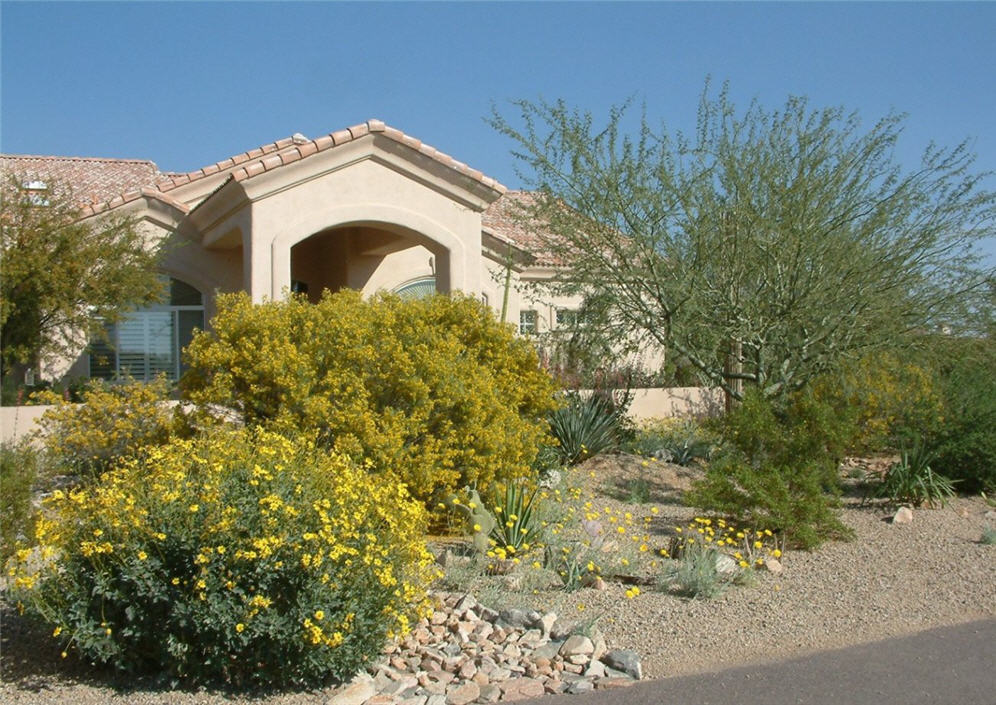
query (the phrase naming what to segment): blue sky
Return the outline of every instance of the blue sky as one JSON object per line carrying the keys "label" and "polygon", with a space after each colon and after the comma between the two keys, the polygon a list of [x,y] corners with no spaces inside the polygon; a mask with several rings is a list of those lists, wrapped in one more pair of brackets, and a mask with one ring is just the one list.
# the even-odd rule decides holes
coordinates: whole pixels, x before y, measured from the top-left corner
{"label": "blue sky", "polygon": [[696,103],[706,76],[731,82],[731,95],[742,104],[755,97],[774,109],[790,95],[807,95],[815,107],[839,105],[859,111],[869,126],[891,109],[910,114],[896,158],[912,167],[929,140],[951,146],[967,138],[978,157],[977,170],[996,170],[996,3],[435,3],[3,3],[0,8],[2,79],[0,86],[0,147],[4,152],[153,159],[163,170],[187,171],[298,131],[314,137],[376,116],[515,188],[520,185],[508,143],[484,123],[493,103],[510,113],[510,99],[561,98],[599,113],[631,96],[646,104],[649,116],[686,130],[694,127]]}

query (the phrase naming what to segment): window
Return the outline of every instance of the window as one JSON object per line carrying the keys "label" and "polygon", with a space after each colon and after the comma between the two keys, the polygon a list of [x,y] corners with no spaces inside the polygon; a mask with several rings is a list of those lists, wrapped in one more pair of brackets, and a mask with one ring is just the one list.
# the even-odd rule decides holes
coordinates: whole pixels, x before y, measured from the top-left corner
{"label": "window", "polygon": [[113,379],[125,376],[148,382],[160,374],[175,382],[185,369],[181,359],[181,350],[191,342],[195,329],[204,329],[203,296],[197,289],[177,279],[169,279],[169,302],[152,306],[129,313],[118,324],[107,326],[105,339],[91,342],[90,361],[90,375],[95,378]]}
{"label": "window", "polygon": [[525,335],[535,334],[537,331],[537,325],[538,315],[536,310],[521,310],[519,316],[519,333]]}
{"label": "window", "polygon": [[398,294],[402,299],[419,299],[429,297],[436,293],[436,283],[434,277],[427,277],[407,283],[396,289],[394,293]]}
{"label": "window", "polygon": [[572,309],[561,308],[556,310],[556,322],[558,327],[575,327],[579,320],[579,311]]}
{"label": "window", "polygon": [[26,198],[31,205],[38,206],[49,206],[50,202],[47,196],[49,187],[45,181],[37,180],[31,180],[21,183],[26,194]]}

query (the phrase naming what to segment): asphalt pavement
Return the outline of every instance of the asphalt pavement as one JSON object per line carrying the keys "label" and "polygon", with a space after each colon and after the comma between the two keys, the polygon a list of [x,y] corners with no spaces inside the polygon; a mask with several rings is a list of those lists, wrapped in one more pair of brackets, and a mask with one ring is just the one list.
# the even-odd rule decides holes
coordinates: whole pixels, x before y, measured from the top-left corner
{"label": "asphalt pavement", "polygon": [[844,649],[822,652],[780,662],[738,667],[713,673],[642,682],[627,688],[567,696],[551,696],[522,702],[526,705],[952,705],[996,705],[996,619],[988,619]]}

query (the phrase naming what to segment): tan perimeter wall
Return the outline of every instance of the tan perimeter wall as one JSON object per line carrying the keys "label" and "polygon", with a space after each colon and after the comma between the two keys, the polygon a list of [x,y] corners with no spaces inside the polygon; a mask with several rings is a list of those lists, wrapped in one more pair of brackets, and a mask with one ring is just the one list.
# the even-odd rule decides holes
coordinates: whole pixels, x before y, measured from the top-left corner
{"label": "tan perimeter wall", "polygon": [[[634,397],[628,414],[636,421],[659,417],[679,417],[713,415],[721,412],[723,408],[723,395],[719,389],[685,387],[664,389],[632,389]],[[51,406],[0,407],[0,440],[4,443],[18,440],[37,429],[37,419]]]}

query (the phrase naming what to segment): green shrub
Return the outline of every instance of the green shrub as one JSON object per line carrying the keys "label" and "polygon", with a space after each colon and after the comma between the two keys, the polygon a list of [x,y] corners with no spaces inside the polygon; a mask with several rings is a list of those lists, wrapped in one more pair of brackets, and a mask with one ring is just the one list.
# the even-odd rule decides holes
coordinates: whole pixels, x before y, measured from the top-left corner
{"label": "green shrub", "polygon": [[625,450],[639,455],[658,458],[662,460],[684,466],[689,466],[695,459],[708,459],[715,441],[696,421],[689,419],[667,418],[644,422],[635,429],[631,437],[623,446]]}
{"label": "green shrub", "polygon": [[12,555],[17,543],[26,541],[32,534],[34,511],[32,504],[32,492],[38,473],[38,465],[37,452],[26,442],[0,443],[0,566]]}
{"label": "green shrub", "polygon": [[680,558],[672,561],[665,571],[665,580],[669,587],[679,595],[695,598],[711,599],[721,594],[734,582],[734,574],[721,572],[718,566],[721,554],[716,549],[701,542],[694,542],[686,547]]}
{"label": "green shrub", "polygon": [[616,448],[620,440],[622,417],[622,411],[617,407],[608,393],[597,392],[584,396],[572,392],[566,395],[565,403],[550,415],[550,428],[558,443],[557,448],[561,461],[567,465],[574,465],[585,459]]}
{"label": "green shrub", "polygon": [[46,392],[37,395],[37,401],[55,405],[39,419],[40,435],[50,469],[54,472],[90,477],[98,475],[123,458],[132,456],[144,447],[162,445],[176,435],[188,435],[187,427],[179,407],[169,404],[170,386],[163,376],[150,383],[131,381],[111,384],[95,380],[81,392],[83,404],[65,402],[61,396]]}
{"label": "green shrub", "polygon": [[931,467],[931,457],[921,444],[917,444],[912,451],[903,449],[900,460],[889,467],[875,491],[876,496],[885,498],[896,504],[907,504],[918,507],[925,503],[931,506],[943,506],[955,494],[954,485],[951,480],[933,471]]}
{"label": "green shrub", "polygon": [[212,683],[246,687],[315,686],[328,677],[343,682],[378,654],[389,637],[407,631],[429,578],[431,557],[424,544],[425,511],[398,483],[370,482],[364,469],[299,437],[294,440],[264,431],[216,430],[201,437],[150,449],[145,457],[127,460],[84,489],[54,494],[36,528],[38,549],[19,551],[11,573],[14,595],[33,614],[48,622],[65,650],[76,649],[85,659],[131,673],[153,672],[186,683]]}
{"label": "green shrub", "polygon": [[932,468],[957,482],[962,491],[996,490],[996,384],[996,340],[987,338],[975,340],[948,340],[938,345],[942,359],[938,364],[938,383],[942,400],[943,416],[938,429],[925,438],[926,449],[933,457]]}
{"label": "green shrub", "polygon": [[991,526],[987,525],[983,530],[979,541],[984,545],[996,545],[996,529]]}
{"label": "green shrub", "polygon": [[717,421],[717,428],[725,444],[709,464],[705,478],[695,484],[685,498],[687,504],[734,517],[740,523],[769,529],[781,535],[794,545],[811,549],[828,538],[849,536],[850,532],[840,521],[834,510],[839,490],[837,468],[851,433],[850,425],[828,404],[814,399],[812,395],[801,393],[781,404],[769,401],[752,390],[737,408]]}
{"label": "green shrub", "polygon": [[319,431],[327,445],[351,457],[369,459],[375,471],[389,473],[407,484],[412,494],[430,506],[462,486],[474,486],[484,494],[492,482],[530,475],[539,444],[548,438],[546,416],[553,407],[553,385],[548,375],[540,369],[534,348],[496,320],[488,308],[471,298],[438,296],[420,300],[404,300],[392,295],[379,295],[365,302],[355,290],[327,294],[315,305],[300,297],[255,306],[245,294],[221,296],[211,331],[197,334],[187,351],[190,368],[182,383],[191,400],[202,405],[222,405],[236,410],[248,425],[263,424],[292,431]]}

